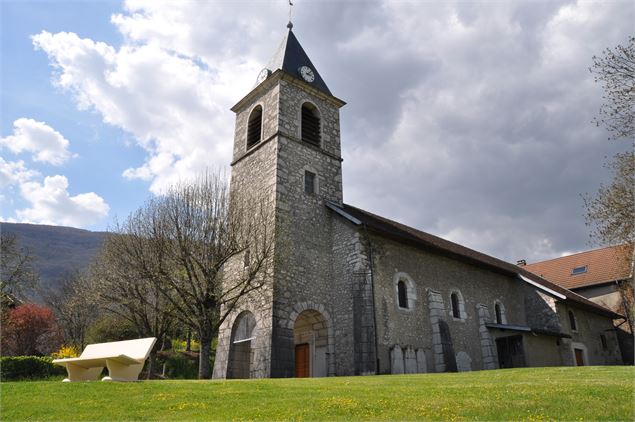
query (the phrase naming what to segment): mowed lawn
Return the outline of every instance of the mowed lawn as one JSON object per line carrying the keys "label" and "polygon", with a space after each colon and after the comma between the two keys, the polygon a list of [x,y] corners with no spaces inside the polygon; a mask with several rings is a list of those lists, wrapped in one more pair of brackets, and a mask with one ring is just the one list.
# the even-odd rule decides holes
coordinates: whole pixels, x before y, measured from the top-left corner
{"label": "mowed lawn", "polygon": [[634,420],[633,400],[635,371],[633,367],[583,367],[579,368],[543,368],[484,371],[465,373],[323,378],[319,379],[287,379],[208,381],[157,381],[126,383],[85,382],[79,383],[63,383],[58,381],[1,383],[1,420],[401,420],[424,419],[451,420]]}

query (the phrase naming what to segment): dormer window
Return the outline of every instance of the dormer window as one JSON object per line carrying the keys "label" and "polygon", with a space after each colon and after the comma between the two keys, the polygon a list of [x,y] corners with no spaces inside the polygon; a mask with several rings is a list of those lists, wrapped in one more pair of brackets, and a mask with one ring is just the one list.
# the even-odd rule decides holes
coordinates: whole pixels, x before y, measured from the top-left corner
{"label": "dormer window", "polygon": [[587,265],[583,266],[574,267],[571,272],[571,275],[575,275],[587,273]]}
{"label": "dormer window", "polygon": [[319,112],[316,106],[307,102],[302,105],[301,116],[301,137],[303,141],[320,147],[320,117]]}
{"label": "dormer window", "polygon": [[262,106],[258,105],[252,111],[250,115],[248,120],[247,141],[247,149],[250,149],[261,141],[262,133]]}

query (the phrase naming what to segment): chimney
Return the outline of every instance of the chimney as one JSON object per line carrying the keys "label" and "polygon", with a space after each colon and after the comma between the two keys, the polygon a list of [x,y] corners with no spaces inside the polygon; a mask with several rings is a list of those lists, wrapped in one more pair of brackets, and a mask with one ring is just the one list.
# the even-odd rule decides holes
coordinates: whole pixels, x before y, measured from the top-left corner
{"label": "chimney", "polygon": [[517,265],[523,267],[521,266],[526,266],[527,264],[526,260],[524,259],[522,259],[517,261]]}

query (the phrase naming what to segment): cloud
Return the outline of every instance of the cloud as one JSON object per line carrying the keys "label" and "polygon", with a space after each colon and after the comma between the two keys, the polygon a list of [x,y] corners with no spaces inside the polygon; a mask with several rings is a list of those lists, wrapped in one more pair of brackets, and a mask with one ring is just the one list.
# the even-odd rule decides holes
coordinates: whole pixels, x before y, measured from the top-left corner
{"label": "cloud", "polygon": [[0,156],[0,189],[8,189],[15,185],[19,185],[35,177],[39,176],[39,172],[26,168],[26,167],[23,161],[7,161]]}
{"label": "cloud", "polygon": [[[592,56],[625,40],[632,31],[634,12],[629,2],[437,2],[302,2],[294,13],[295,32],[333,93],[349,103],[341,112],[345,201],[508,260],[545,258],[585,247],[587,237],[580,193],[594,191],[605,176],[601,160],[620,148],[606,143],[604,131],[589,124],[601,102],[601,92],[587,71]],[[225,166],[230,160],[234,121],[228,108],[252,88],[256,76],[282,38],[286,7],[285,3],[255,2],[248,7],[239,2],[175,2],[126,0],[123,11],[110,19],[124,37],[121,46],[112,46],[67,32],[36,34],[32,43],[46,53],[55,71],[55,82],[73,94],[80,108],[98,111],[105,122],[131,133],[138,145],[147,152],[146,161],[124,172],[124,178],[147,180],[153,193],[208,166]]]}
{"label": "cloud", "polygon": [[22,152],[30,152],[34,161],[42,162],[60,166],[72,156],[68,149],[69,145],[69,141],[58,132],[43,122],[36,121],[29,118],[21,118],[14,121],[13,125],[14,129],[13,135],[8,136],[0,139],[0,145],[6,147],[12,152],[18,154]]}
{"label": "cloud", "polygon": [[[109,207],[103,198],[92,192],[71,196],[67,190],[69,185],[68,179],[64,176],[58,175],[44,178],[43,183],[37,181],[41,176],[40,172],[27,167],[22,160],[8,161],[0,156],[0,188],[3,192],[0,197],[5,204],[15,205],[13,192],[17,189],[24,200],[30,203],[30,207],[15,210],[15,216],[0,217],[1,221],[86,227],[98,222],[108,214]],[[69,142],[59,133],[44,123],[22,117],[14,122],[14,135],[3,138],[0,142],[13,152],[18,153],[25,151],[32,152],[33,160],[53,164],[61,164],[71,156],[68,147]]]}
{"label": "cloud", "polygon": [[108,215],[109,207],[103,198],[93,192],[70,196],[68,190],[68,181],[66,177],[59,175],[49,177],[45,177],[42,184],[32,181],[21,184],[20,188],[23,198],[30,203],[31,207],[16,211],[17,220],[28,223],[60,225],[83,227],[90,226]]}
{"label": "cloud", "polygon": [[[601,102],[601,92],[587,70],[592,56],[627,39],[634,13],[617,2],[605,4],[578,2],[540,4],[519,2],[488,4],[447,3],[438,7],[420,7],[408,2],[385,2],[386,25],[366,25],[355,35],[337,46],[357,62],[381,51],[380,65],[393,56],[396,60],[382,78],[400,81],[389,101],[390,107],[379,130],[383,138],[373,138],[376,128],[371,118],[364,119],[362,125],[343,118],[344,176],[347,201],[511,261],[521,258],[535,260],[559,255],[561,251],[585,249],[587,238],[580,193],[594,190],[605,175],[601,167],[603,157],[619,149],[620,145],[606,145],[604,131],[589,124]],[[363,107],[373,104],[376,111],[384,110],[383,98],[374,88],[362,92],[362,108],[350,101],[351,114],[364,116]],[[351,64],[347,71],[362,74],[361,65]],[[417,63],[407,57],[427,58]],[[375,87],[382,82],[378,80],[367,85]]]}

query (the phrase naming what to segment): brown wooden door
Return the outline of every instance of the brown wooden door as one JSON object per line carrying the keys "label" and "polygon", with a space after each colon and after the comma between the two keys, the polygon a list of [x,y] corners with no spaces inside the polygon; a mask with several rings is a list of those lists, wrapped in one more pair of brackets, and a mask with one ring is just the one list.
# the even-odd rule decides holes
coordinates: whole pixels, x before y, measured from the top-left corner
{"label": "brown wooden door", "polygon": [[310,377],[310,365],[309,344],[305,343],[306,344],[300,344],[295,346],[295,371],[296,377]]}
{"label": "brown wooden door", "polygon": [[576,364],[578,366],[584,366],[583,352],[582,349],[574,349],[575,354]]}

